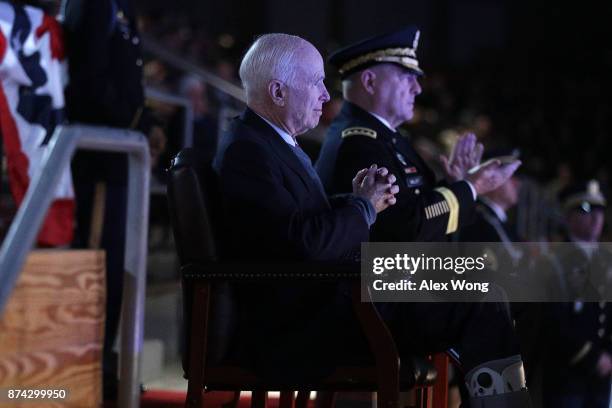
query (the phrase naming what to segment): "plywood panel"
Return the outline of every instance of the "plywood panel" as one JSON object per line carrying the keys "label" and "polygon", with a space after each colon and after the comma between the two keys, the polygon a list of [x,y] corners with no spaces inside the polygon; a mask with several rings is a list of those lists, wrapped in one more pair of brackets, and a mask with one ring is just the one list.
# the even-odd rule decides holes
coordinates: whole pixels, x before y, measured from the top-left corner
{"label": "plywood panel", "polygon": [[64,401],[46,402],[42,400],[19,402],[7,402],[5,395],[0,395],[0,407],[75,408],[100,406],[101,396],[101,356],[104,332],[105,302],[104,251],[76,250],[47,250],[31,252],[15,289],[0,320],[0,389],[6,394],[6,388],[53,389],[65,389],[69,395]]}

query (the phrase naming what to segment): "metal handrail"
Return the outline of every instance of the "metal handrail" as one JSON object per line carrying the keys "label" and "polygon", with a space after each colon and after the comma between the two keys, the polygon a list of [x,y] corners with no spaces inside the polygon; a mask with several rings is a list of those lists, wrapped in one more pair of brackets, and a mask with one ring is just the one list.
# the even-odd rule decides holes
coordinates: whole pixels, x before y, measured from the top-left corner
{"label": "metal handrail", "polygon": [[80,149],[127,153],[129,169],[125,258],[124,265],[125,269],[121,339],[121,379],[119,391],[119,407],[124,408],[138,407],[140,398],[140,359],[142,351],[144,324],[144,306],[146,283],[146,258],[149,203],[150,159],[148,144],[143,135],[136,132],[120,129],[76,125],[57,127],[42,159],[42,166],[32,179],[29,188],[0,249],[0,316],[16,283],[28,253],[34,245],[38,232],[53,198],[53,193],[75,150]]}
{"label": "metal handrail", "polygon": [[197,64],[173,52],[162,46],[150,36],[143,35],[143,49],[172,66],[182,71],[190,72],[200,77],[209,85],[229,95],[239,101],[246,103],[246,96],[244,90],[240,87],[232,83],[227,81],[203,68]]}

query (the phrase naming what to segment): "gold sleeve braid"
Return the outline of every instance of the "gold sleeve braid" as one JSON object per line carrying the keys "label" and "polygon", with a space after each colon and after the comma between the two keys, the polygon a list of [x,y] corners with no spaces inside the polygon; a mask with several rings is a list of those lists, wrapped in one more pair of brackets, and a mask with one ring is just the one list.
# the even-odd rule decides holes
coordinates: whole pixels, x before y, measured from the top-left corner
{"label": "gold sleeve braid", "polygon": [[446,234],[450,234],[454,232],[458,229],[459,217],[459,211],[460,207],[457,198],[453,192],[449,189],[445,187],[441,187],[434,189],[443,196],[448,206],[449,210],[448,222],[447,227]]}

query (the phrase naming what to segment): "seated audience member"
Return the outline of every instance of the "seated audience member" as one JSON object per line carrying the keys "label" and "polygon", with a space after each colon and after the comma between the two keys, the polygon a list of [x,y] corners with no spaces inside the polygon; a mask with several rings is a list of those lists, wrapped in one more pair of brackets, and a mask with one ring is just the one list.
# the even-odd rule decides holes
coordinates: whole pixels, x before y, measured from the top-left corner
{"label": "seated audience member", "polygon": [[[214,163],[219,179],[225,214],[224,222],[225,254],[234,259],[277,261],[281,260],[354,261],[359,257],[360,243],[368,240],[369,228],[374,222],[378,213],[394,203],[395,178],[387,175],[387,170],[373,164],[359,171],[353,179],[352,194],[328,198],[308,156],[301,149],[295,137],[317,126],[322,110],[322,105],[330,99],[324,83],[323,58],[310,43],[298,37],[284,34],[267,34],[258,38],[247,51],[240,66],[240,76],[246,91],[247,107],[241,116],[233,121],[227,134],[222,138]],[[312,361],[337,363],[354,354],[348,351],[360,346],[359,325],[354,319],[348,289],[340,285],[301,283],[291,284],[235,285],[238,308],[239,344],[234,354],[261,373],[282,378],[286,368],[306,378],[322,374]]]}
{"label": "seated audience member", "polygon": [[[328,61],[339,70],[342,80],[344,103],[341,112],[331,124],[317,164],[317,169],[328,193],[344,193],[350,188],[352,173],[366,163],[375,162],[388,168],[398,181],[397,204],[380,215],[372,229],[371,240],[380,242],[447,241],[449,235],[466,225],[473,215],[477,196],[491,192],[507,181],[521,163],[517,159],[506,164],[496,160],[472,170],[480,161],[483,145],[477,144],[474,134],[460,138],[450,158],[443,161],[447,181],[440,183],[436,182],[434,174],[415,150],[410,140],[399,133],[398,127],[412,118],[415,98],[422,91],[418,79],[422,72],[416,54],[420,32],[413,26],[401,30],[363,40],[332,53]],[[469,391],[471,407],[525,407],[530,403],[525,385],[524,370],[507,304],[483,302],[478,303],[379,303],[377,308],[389,325],[401,352],[424,353],[452,348],[451,354],[460,364]]]}

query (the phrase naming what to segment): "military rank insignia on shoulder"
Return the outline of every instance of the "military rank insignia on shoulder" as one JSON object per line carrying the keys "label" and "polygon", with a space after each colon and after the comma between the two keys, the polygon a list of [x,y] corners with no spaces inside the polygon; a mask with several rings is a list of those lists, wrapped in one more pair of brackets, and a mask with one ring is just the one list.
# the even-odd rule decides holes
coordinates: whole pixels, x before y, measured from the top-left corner
{"label": "military rank insignia on shoulder", "polygon": [[369,137],[375,139],[377,138],[377,132],[371,129],[363,127],[351,127],[342,131],[341,137],[344,138],[355,135],[360,135]]}

